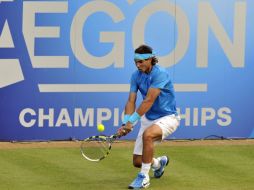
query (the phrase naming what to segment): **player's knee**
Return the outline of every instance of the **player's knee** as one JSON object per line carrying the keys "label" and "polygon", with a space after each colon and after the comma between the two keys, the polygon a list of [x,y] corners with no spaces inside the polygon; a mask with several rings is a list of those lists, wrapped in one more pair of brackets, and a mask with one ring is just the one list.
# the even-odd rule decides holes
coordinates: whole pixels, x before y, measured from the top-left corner
{"label": "player's knee", "polygon": [[148,131],[145,131],[143,134],[143,141],[151,141],[153,138],[152,134]]}

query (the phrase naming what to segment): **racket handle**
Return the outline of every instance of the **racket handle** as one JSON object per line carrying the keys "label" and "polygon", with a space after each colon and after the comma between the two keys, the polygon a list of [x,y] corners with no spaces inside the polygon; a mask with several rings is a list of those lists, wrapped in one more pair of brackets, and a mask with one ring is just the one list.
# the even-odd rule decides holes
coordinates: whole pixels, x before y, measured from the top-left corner
{"label": "racket handle", "polygon": [[117,133],[111,136],[111,137],[115,139],[118,138],[122,137]]}

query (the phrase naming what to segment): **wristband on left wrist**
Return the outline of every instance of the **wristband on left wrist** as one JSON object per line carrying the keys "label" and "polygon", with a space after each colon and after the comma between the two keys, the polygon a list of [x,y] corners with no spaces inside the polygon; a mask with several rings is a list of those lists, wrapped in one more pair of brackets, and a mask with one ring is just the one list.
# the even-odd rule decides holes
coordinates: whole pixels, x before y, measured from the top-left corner
{"label": "wristband on left wrist", "polygon": [[123,120],[122,124],[123,122],[123,126],[124,125],[127,123],[131,115],[127,114],[125,114]]}
{"label": "wristband on left wrist", "polygon": [[141,117],[137,112],[134,112],[129,118],[128,123],[129,121],[132,125],[133,124],[138,121]]}

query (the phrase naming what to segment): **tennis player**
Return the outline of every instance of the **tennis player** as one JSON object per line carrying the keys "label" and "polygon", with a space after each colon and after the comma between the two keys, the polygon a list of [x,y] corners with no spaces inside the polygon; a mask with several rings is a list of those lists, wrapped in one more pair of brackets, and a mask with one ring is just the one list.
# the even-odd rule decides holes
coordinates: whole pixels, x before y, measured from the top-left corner
{"label": "tennis player", "polygon": [[[166,155],[156,158],[153,157],[154,153],[154,142],[160,142],[175,131],[179,125],[180,119],[177,113],[174,89],[168,73],[165,69],[156,64],[158,60],[153,52],[152,48],[146,45],[142,45],[135,50],[134,60],[138,70],[133,73],[131,79],[129,97],[125,107],[125,113],[123,125],[118,131],[120,136],[125,136],[132,130],[135,123],[141,119],[141,125],[135,144],[133,155],[133,165],[141,169],[134,181],[127,188],[132,189],[147,188],[150,184],[149,172],[152,167],[155,178],[159,178],[163,175],[165,167],[168,165],[169,159]],[[142,94],[143,100],[139,107],[135,111],[136,105],[136,100],[138,90]]]}

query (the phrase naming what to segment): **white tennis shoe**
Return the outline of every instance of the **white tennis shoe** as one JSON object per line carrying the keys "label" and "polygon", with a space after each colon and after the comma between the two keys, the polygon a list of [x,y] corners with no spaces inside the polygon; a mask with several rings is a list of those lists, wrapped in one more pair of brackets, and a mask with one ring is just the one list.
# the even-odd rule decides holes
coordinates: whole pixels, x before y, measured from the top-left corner
{"label": "white tennis shoe", "polygon": [[169,160],[169,157],[167,156],[163,156],[158,158],[161,166],[160,167],[159,169],[155,170],[154,171],[154,177],[156,178],[160,178],[164,173],[165,168],[168,164]]}
{"label": "white tennis shoe", "polygon": [[128,187],[128,189],[138,189],[145,188],[149,187],[150,183],[150,181],[149,176],[142,173],[139,173],[137,177],[135,179]]}

